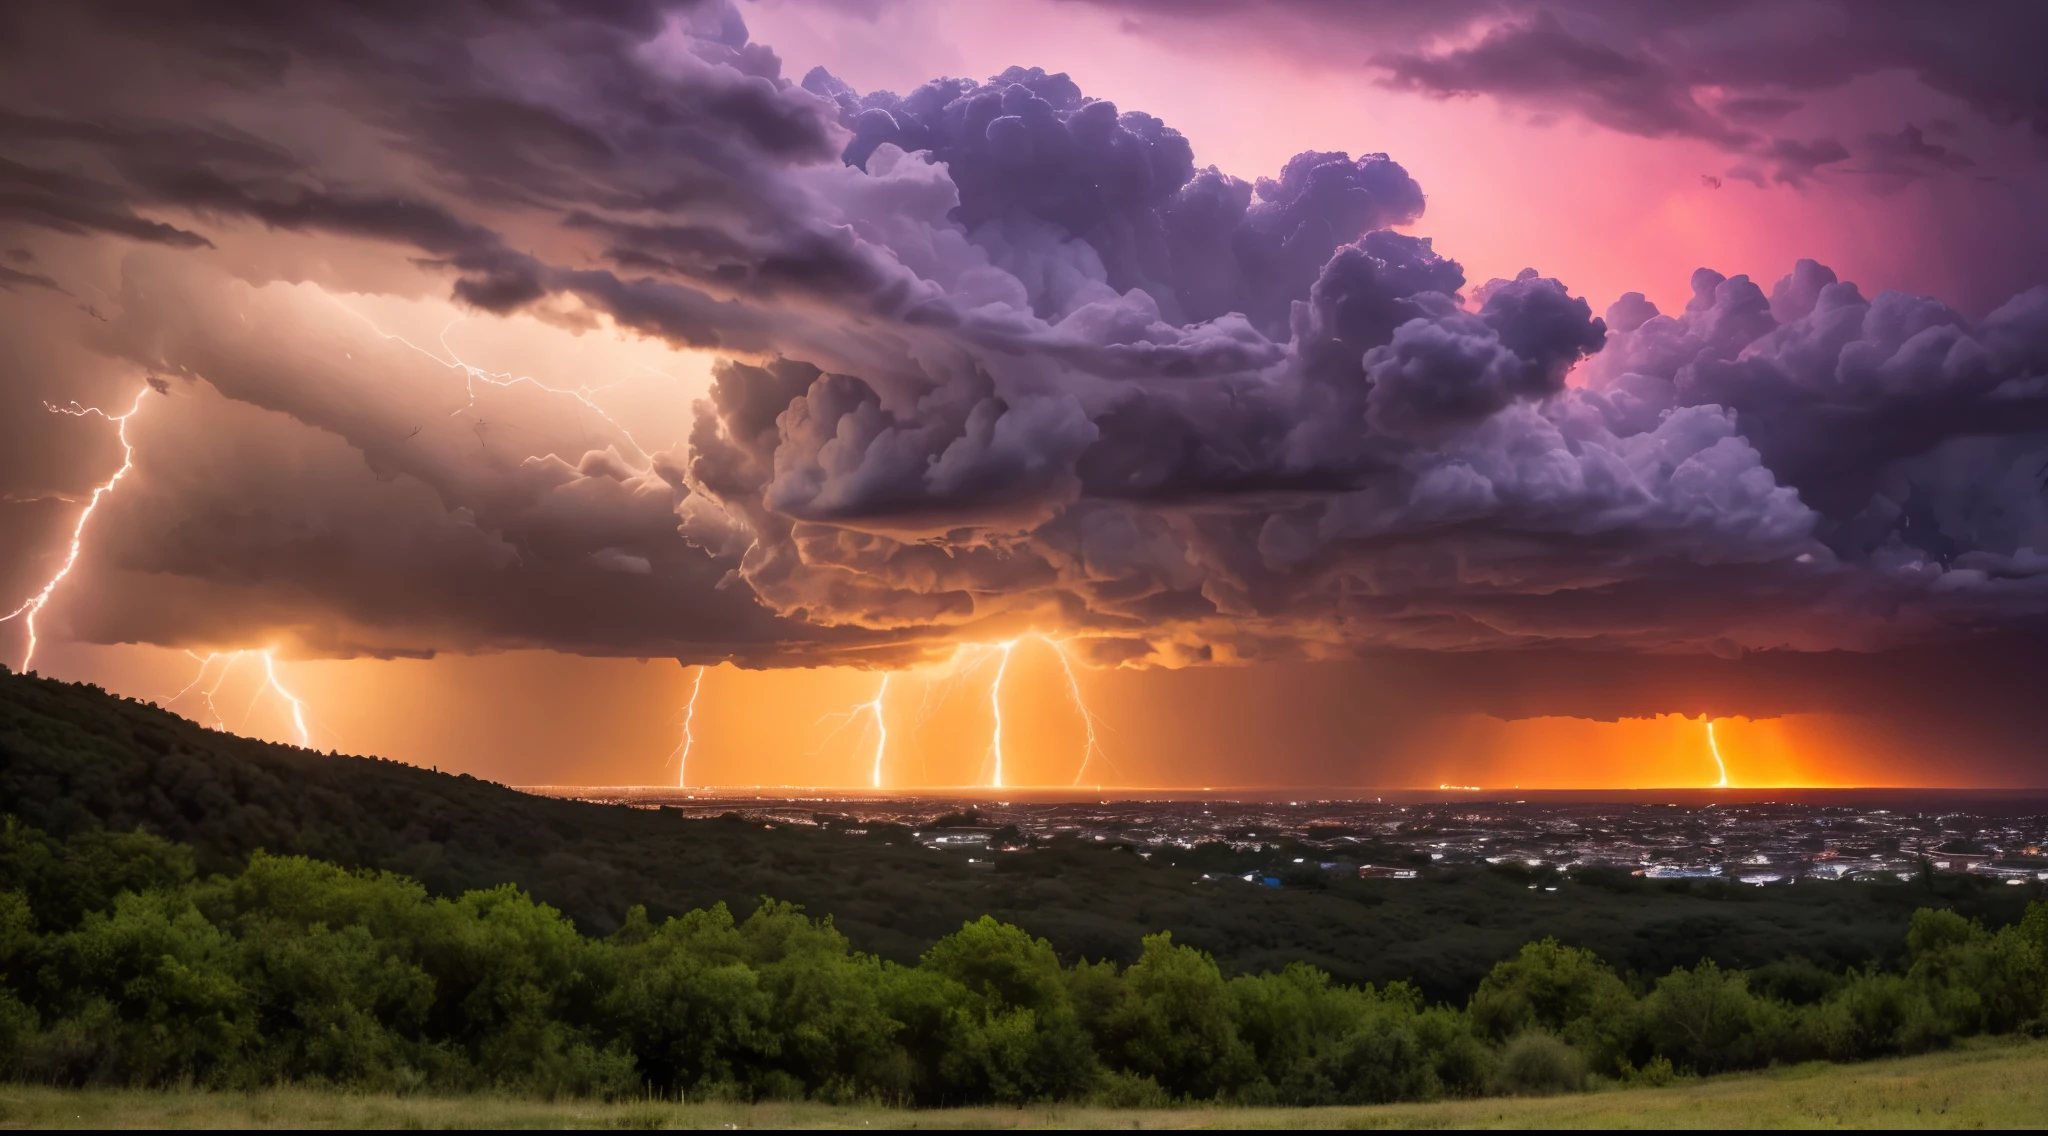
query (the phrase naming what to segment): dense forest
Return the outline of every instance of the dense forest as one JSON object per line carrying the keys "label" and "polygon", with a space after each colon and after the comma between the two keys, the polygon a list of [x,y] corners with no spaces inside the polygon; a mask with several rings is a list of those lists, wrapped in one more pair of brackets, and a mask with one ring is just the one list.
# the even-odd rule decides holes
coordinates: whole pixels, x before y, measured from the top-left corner
{"label": "dense forest", "polygon": [[1305,961],[1348,983],[1410,981],[1430,1000],[1464,1001],[1497,960],[1544,936],[1591,949],[1622,975],[1653,976],[1709,958],[1724,967],[1756,967],[1798,957],[1836,975],[1872,962],[1900,966],[1911,913],[1921,907],[1950,908],[1995,928],[2015,922],[2034,889],[1991,887],[1959,875],[1906,883],[1755,889],[1704,881],[1647,882],[1616,873],[1587,872],[1545,881],[1558,891],[1530,890],[1528,873],[1512,867],[1425,872],[1423,879],[1397,882],[1322,876],[1279,890],[1195,883],[1200,873],[1276,867],[1310,852],[1287,844],[1240,852],[1218,845],[1139,858],[1131,849],[1059,841],[1001,859],[992,872],[919,846],[889,827],[773,825],[551,799],[395,762],[325,754],[228,735],[92,687],[0,672],[0,809],[60,838],[91,829],[144,830],[191,847],[200,876],[238,871],[258,849],[404,874],[443,898],[510,882],[565,914],[584,935],[611,935],[637,904],[657,920],[716,905],[747,913],[766,895],[827,916],[858,950],[910,964],[941,937],[986,913],[1050,942],[1060,958],[1136,962],[1144,936],[1162,930],[1212,956],[1229,974],[1276,970]]}
{"label": "dense forest", "polygon": [[[1055,842],[984,872],[888,832],[715,820],[539,798],[465,777],[233,738],[90,687],[0,675],[0,1075],[63,1083],[255,1085],[290,1081],[402,1090],[499,1088],[548,1095],[857,1099],[932,1105],[1046,1099],[1340,1103],[1584,1087],[1811,1058],[1845,1059],[1929,1049],[1970,1034],[2042,1030],[2048,987],[2048,906],[1956,878],[1759,892],[1585,873],[1543,891],[1499,869],[1272,890],[1195,884],[1196,863]],[[1284,863],[1291,848],[1186,853],[1212,868]]]}
{"label": "dense forest", "polygon": [[404,876],[258,852],[236,871],[200,878],[193,849],[147,834],[84,829],[62,840],[8,818],[0,834],[0,1075],[57,1083],[252,1087],[290,1081],[400,1091],[493,1089],[550,1096],[816,1099],[934,1105],[1041,1100],[1335,1104],[1585,1088],[1600,1081],[1638,1083],[1776,1062],[1924,1051],[1968,1034],[2042,1030],[2048,976],[2048,902],[1995,934],[1949,910],[1919,910],[1910,921],[1903,970],[1830,973],[1807,962],[1728,971],[1710,961],[1631,984],[1589,951],[1542,939],[1493,967],[1463,1008],[1430,1004],[1409,984],[1346,986],[1307,964],[1234,977],[1166,932],[1145,937],[1133,964],[1060,960],[1049,943],[987,916],[961,926],[905,966],[856,951],[831,922],[770,901],[737,920],[724,904],[655,922],[637,907],[604,939],[585,937],[561,914],[510,885],[439,898]]}

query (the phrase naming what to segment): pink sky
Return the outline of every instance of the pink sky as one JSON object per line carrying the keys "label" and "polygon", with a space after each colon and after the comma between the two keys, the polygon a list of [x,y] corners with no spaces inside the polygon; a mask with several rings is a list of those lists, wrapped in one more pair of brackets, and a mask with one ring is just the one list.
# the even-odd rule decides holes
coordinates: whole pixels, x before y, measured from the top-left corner
{"label": "pink sky", "polygon": [[[1308,149],[1386,152],[1406,167],[1428,194],[1428,212],[1413,231],[1434,237],[1439,251],[1463,263],[1473,284],[1534,266],[1586,296],[1598,312],[1626,291],[1641,291],[1668,312],[1685,303],[1691,271],[1701,266],[1750,275],[1768,287],[1801,255],[1818,259],[1870,292],[1889,287],[1957,299],[1972,283],[1922,222],[1956,208],[1955,195],[1998,212],[2013,189],[1999,184],[1920,186],[1880,196],[1829,182],[1763,189],[1729,178],[1716,190],[1700,179],[1726,170],[1728,157],[1702,142],[1636,138],[1576,120],[1550,120],[1483,98],[1445,101],[1382,88],[1360,67],[1346,74],[1317,61],[1289,58],[1281,49],[1196,28],[1142,26],[1094,7],[1037,0],[992,5],[883,3],[870,16],[799,0],[758,0],[744,8],[754,40],[774,46],[792,80],[819,64],[857,88],[905,91],[940,75],[986,78],[1013,64],[1069,73],[1086,94],[1158,116],[1190,138],[1198,161],[1247,179],[1273,175],[1290,156]],[[1888,83],[1863,83],[1815,103],[1817,118],[1832,104],[1896,98]],[[2001,295],[1971,298],[1986,307],[2004,301]]]}

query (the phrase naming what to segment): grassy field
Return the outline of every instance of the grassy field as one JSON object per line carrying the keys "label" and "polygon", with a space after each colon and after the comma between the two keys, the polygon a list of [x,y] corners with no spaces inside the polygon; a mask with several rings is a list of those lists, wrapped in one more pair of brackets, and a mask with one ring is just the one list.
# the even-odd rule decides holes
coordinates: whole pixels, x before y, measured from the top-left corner
{"label": "grassy field", "polygon": [[288,1089],[243,1094],[188,1091],[63,1090],[25,1086],[0,1086],[0,1128],[1027,1128],[1743,1128],[2048,1127],[2048,1041],[1975,1045],[1931,1056],[1840,1066],[1817,1064],[1688,1082],[1667,1088],[1612,1091],[1547,1098],[1500,1098],[1431,1104],[1319,1109],[1220,1109],[1120,1110],[1065,1106],[926,1111],[799,1104],[543,1103],[491,1097],[447,1098],[377,1096]]}

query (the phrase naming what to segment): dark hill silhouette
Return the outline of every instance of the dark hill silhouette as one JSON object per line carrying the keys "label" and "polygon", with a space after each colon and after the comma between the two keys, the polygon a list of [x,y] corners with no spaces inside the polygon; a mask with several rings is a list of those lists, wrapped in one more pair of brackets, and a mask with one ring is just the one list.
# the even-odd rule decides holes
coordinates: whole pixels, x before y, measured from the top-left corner
{"label": "dark hill silhouette", "polygon": [[1503,871],[1447,872],[1408,882],[1339,880],[1327,887],[1271,889],[1193,884],[1200,871],[1269,866],[1290,853],[1162,852],[1146,862],[1125,849],[1058,844],[1000,858],[996,871],[971,869],[961,857],[915,847],[903,831],[872,825],[866,835],[738,819],[686,820],[679,813],[559,800],[383,759],[333,755],[229,735],[88,685],[0,673],[0,810],[59,836],[88,828],[145,829],[195,848],[201,872],[230,870],[258,848],[401,872],[444,894],[513,881],[596,935],[614,930],[634,903],[660,917],[724,901],[743,913],[765,894],[832,917],[859,948],[904,961],[980,914],[992,914],[1048,939],[1067,957],[1133,958],[1142,935],[1165,928],[1235,970],[1275,969],[1300,959],[1347,981],[1415,980],[1431,997],[1462,999],[1493,963],[1544,934],[1591,948],[1622,969],[1657,975],[1706,955],[1736,967],[1801,955],[1834,969],[1897,956],[1914,907],[1953,904],[1998,926],[2016,917],[2023,900],[1945,880],[1941,897],[1918,885],[1844,885],[1756,892],[1643,886],[1624,877],[1540,893]]}

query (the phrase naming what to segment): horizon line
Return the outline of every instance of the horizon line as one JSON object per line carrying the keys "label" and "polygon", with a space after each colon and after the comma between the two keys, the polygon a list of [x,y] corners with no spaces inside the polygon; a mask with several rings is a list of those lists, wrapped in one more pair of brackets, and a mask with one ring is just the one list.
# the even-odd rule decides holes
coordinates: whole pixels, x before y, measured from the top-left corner
{"label": "horizon line", "polygon": [[1342,791],[1352,793],[1430,793],[1462,798],[1505,793],[1687,792],[1724,794],[1770,792],[1973,792],[2048,793],[2048,785],[1913,785],[1909,784],[1725,786],[1703,785],[1524,787],[1358,786],[1322,785],[1282,786],[1064,786],[1052,785],[989,787],[984,785],[893,787],[780,784],[689,786],[635,784],[505,783],[506,787],[522,791],[547,790],[630,790],[692,795],[749,792],[804,792],[880,796],[939,793],[984,796],[1018,793],[1059,793],[1084,794],[1157,792],[1180,793],[1273,793]]}

